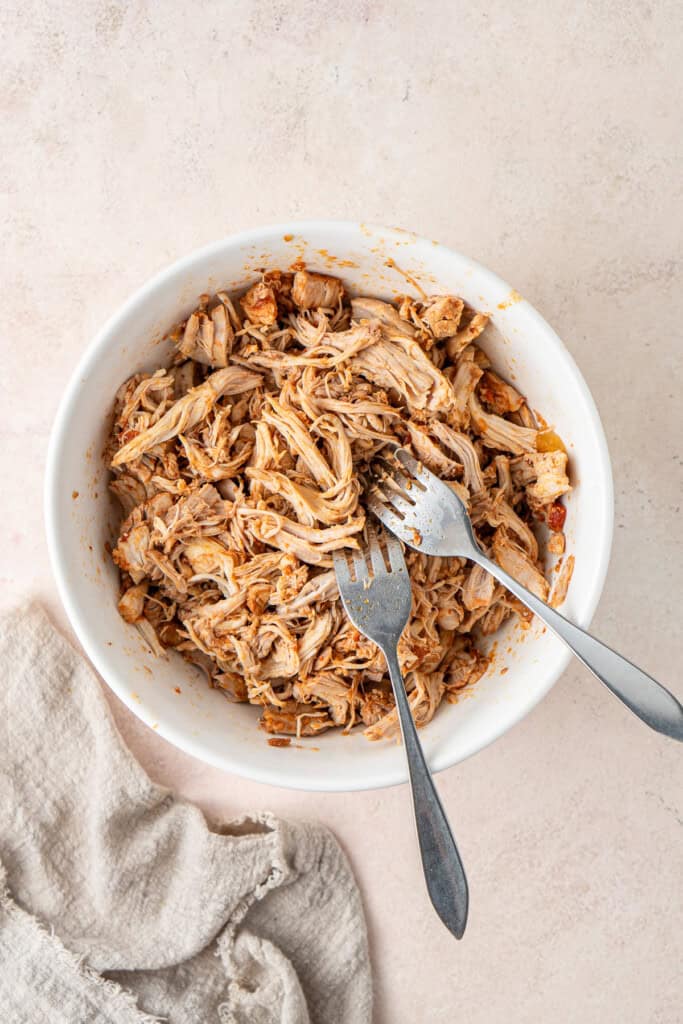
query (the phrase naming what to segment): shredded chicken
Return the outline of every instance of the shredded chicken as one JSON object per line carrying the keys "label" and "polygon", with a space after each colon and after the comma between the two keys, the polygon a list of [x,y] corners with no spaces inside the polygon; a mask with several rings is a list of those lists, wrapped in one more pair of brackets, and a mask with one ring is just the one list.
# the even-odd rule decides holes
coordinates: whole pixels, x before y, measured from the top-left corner
{"label": "shredded chicken", "polygon": [[[260,706],[265,731],[300,736],[361,724],[370,740],[397,736],[398,722],[383,655],[345,618],[330,555],[340,548],[358,548],[367,521],[362,482],[386,444],[405,444],[467,502],[480,545],[506,570],[544,600],[549,592],[534,523],[544,521],[552,533],[546,551],[563,553],[565,510],[560,498],[570,489],[566,455],[558,439],[548,451],[548,430],[542,440],[523,396],[492,370],[488,357],[475,343],[489,319],[448,294],[393,304],[371,297],[347,298],[342,281],[327,274],[266,272],[239,300],[223,292],[201,296],[198,308],[170,333],[177,353],[172,366],[132,377],[119,388],[114,403],[114,425],[106,450],[123,516],[112,556],[121,573],[120,612],[157,655],[171,647],[202,670],[227,699]],[[489,667],[481,643],[513,615],[527,616],[521,604],[479,567],[459,558],[431,558],[411,550],[405,552],[413,590],[412,615],[398,647],[411,707],[418,725],[429,723],[442,700],[453,701]],[[565,559],[550,600],[555,604],[564,599],[574,565],[571,555]]]}

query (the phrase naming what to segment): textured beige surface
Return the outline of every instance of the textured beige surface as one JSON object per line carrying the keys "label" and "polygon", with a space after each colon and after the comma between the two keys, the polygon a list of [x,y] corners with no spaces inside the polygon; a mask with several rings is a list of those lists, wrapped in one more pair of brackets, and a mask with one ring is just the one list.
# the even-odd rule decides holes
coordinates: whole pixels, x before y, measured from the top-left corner
{"label": "textured beige surface", "polygon": [[[3,605],[29,592],[42,596],[62,624],[42,533],[41,487],[47,437],[59,394],[93,331],[150,274],[188,250],[234,230],[291,217],[348,217],[404,226],[452,245],[498,271],[544,312],[576,358],[600,407],[613,459],[617,508],[613,561],[594,630],[681,693],[681,319],[681,35],[676,3],[505,4],[311,3],[44,3],[7,0],[0,7],[4,45],[0,85],[0,201],[3,219],[0,408],[4,542],[0,551]],[[306,795],[264,788],[213,771],[174,750],[117,706],[117,717],[133,750],[152,774],[212,813],[235,815],[252,806],[321,819],[334,828],[353,861],[366,899],[376,972],[378,1024],[411,1022],[672,1024],[681,1019],[681,750],[639,724],[580,668],[572,667],[541,707],[496,745],[438,779],[470,874],[471,920],[464,942],[454,943],[436,920],[422,890],[405,789],[356,795]]]}

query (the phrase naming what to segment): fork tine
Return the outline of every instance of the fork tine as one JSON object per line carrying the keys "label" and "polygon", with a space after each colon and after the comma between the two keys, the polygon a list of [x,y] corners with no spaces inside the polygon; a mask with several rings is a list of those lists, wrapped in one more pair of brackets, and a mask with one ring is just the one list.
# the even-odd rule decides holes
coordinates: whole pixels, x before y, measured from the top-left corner
{"label": "fork tine", "polygon": [[362,547],[360,550],[351,552],[351,559],[355,572],[355,576],[356,582],[362,582],[370,577],[366,557],[366,552]]}
{"label": "fork tine", "polygon": [[375,577],[386,574],[387,570],[381,546],[380,539],[375,530],[371,529],[368,534],[370,559]]}
{"label": "fork tine", "polygon": [[345,550],[334,550],[332,553],[335,572],[336,573],[339,585],[351,584],[351,580],[348,562]]}
{"label": "fork tine", "polygon": [[385,485],[384,489],[392,489],[392,484],[403,492],[405,497],[409,498],[409,493],[413,485],[413,483],[409,477],[402,473],[399,467],[382,458],[377,460],[384,472],[384,476],[379,476],[375,475],[375,480],[378,486]]}
{"label": "fork tine", "polygon": [[400,528],[401,524],[400,520],[389,506],[382,501],[374,493],[368,493],[366,499],[369,510],[390,530],[396,530]]}
{"label": "fork tine", "polygon": [[411,473],[416,480],[425,488],[429,485],[432,479],[432,475],[404,448],[398,448],[393,454],[396,459],[400,462],[407,471]]}
{"label": "fork tine", "polygon": [[399,511],[404,518],[414,515],[415,511],[415,505],[406,499],[401,495],[397,493],[388,492],[380,492],[382,498],[386,504],[395,511]]}
{"label": "fork tine", "polygon": [[401,544],[398,538],[390,532],[386,536],[386,548],[391,568],[394,571],[406,570],[405,561]]}
{"label": "fork tine", "polygon": [[[447,503],[452,507],[456,507],[459,513],[463,512],[468,515],[467,506],[454,490],[449,486],[448,482],[440,478],[420,463],[419,464],[406,449],[397,449],[395,455],[406,468],[415,473],[416,479],[414,483],[417,488],[425,492],[425,496]],[[416,495],[415,504],[419,506],[422,499],[421,495]]]}
{"label": "fork tine", "polygon": [[366,498],[368,508],[384,525],[390,531],[400,534],[403,527],[403,522],[392,505],[389,504],[382,494],[369,493]]}

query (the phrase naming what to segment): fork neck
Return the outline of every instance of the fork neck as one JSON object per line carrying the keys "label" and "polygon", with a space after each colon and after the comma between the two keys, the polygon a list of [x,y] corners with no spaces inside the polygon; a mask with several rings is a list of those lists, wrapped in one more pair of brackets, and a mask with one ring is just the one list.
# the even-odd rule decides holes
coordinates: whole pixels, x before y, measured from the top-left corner
{"label": "fork neck", "polygon": [[387,668],[392,679],[396,678],[401,680],[402,676],[398,657],[397,642],[392,638],[387,638],[386,645],[377,641],[377,643],[385,657],[387,664]]}
{"label": "fork neck", "polygon": [[487,557],[479,546],[473,534],[470,538],[463,538],[462,535],[458,535],[457,540],[450,544],[447,537],[438,553],[440,556],[450,557],[465,558],[476,562],[480,562]]}

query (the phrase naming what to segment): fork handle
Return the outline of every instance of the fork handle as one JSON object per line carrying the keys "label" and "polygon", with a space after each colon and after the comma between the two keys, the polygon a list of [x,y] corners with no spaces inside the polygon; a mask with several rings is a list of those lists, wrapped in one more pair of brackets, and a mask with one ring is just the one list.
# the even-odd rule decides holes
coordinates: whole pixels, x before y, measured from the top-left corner
{"label": "fork handle", "polygon": [[603,643],[568,620],[520,584],[502,568],[482,554],[477,547],[476,553],[470,556],[476,561],[517,597],[561,639],[565,642],[584,665],[619,699],[638,717],[653,729],[677,740],[683,741],[683,707],[672,694],[643,671]]}
{"label": "fork handle", "polygon": [[425,879],[431,901],[442,922],[458,940],[464,935],[468,911],[468,885],[459,853],[425,758],[412,715],[395,648],[384,651],[396,702],[401,730],[408,763],[416,827]]}

